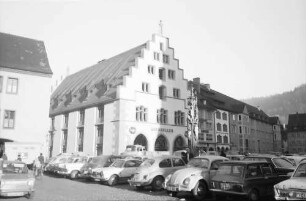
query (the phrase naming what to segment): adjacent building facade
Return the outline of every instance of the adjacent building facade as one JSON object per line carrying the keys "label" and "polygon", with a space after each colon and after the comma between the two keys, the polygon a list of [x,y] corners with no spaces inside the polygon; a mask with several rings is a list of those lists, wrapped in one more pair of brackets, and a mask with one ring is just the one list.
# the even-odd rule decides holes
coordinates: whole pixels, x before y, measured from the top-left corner
{"label": "adjacent building facade", "polygon": [[[47,135],[46,128],[49,124],[48,111],[49,105],[51,80],[52,72],[50,68],[44,44],[42,41],[35,40],[18,36],[2,33],[0,33],[0,149],[1,153],[6,152],[5,147],[5,142],[15,142],[22,146],[29,143],[29,149],[37,144],[41,145],[41,152],[47,146],[46,137]],[[28,153],[21,151],[21,155],[26,161]],[[16,159],[17,155],[11,156],[8,152],[9,159]]]}
{"label": "adjacent building facade", "polygon": [[186,131],[186,118],[187,110],[186,101],[188,94],[187,81],[184,77],[183,70],[179,68],[179,62],[174,56],[174,49],[169,46],[169,39],[155,33],[151,40],[139,46],[108,59],[102,61],[90,67],[68,76],[52,94],[50,112],[51,126],[49,130],[50,145],[49,150],[50,156],[68,152],[83,152],[90,155],[113,154],[118,154],[124,151],[127,145],[138,144],[145,146],[148,151],[152,151],[172,153],[187,146],[187,142],[184,136]]}
{"label": "adjacent building facade", "polygon": [[287,127],[286,127],[288,152],[291,153],[304,153],[305,155],[306,149],[306,113],[298,113],[294,114],[290,114],[288,119],[288,123]]}

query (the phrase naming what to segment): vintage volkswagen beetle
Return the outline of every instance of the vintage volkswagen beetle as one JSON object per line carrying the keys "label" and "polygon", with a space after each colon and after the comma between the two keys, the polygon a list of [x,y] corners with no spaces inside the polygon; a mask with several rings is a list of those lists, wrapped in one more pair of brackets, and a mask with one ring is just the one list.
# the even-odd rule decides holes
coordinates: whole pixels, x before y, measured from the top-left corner
{"label": "vintage volkswagen beetle", "polygon": [[34,192],[34,188],[35,180],[34,175],[29,172],[26,163],[24,163],[20,161],[3,161],[2,167],[0,167],[0,196],[27,196],[25,197],[30,198],[33,196]]}
{"label": "vintage volkswagen beetle", "polygon": [[137,190],[138,189],[142,189],[145,186],[152,186],[153,190],[158,190],[162,189],[162,184],[167,176],[177,170],[180,169],[184,168],[186,165],[184,161],[183,161],[181,157],[166,155],[164,156],[158,156],[148,159],[145,160],[140,166],[137,170],[133,177],[128,181],[131,186],[135,186]]}
{"label": "vintage volkswagen beetle", "polygon": [[95,180],[98,180],[102,182],[106,182],[111,186],[115,185],[120,182],[127,182],[131,177],[131,176],[135,174],[137,167],[139,167],[142,162],[141,160],[133,158],[127,157],[129,158],[115,160],[109,167],[97,168],[93,169],[91,174],[90,177]]}
{"label": "vintage volkswagen beetle", "polygon": [[290,179],[283,181],[279,183],[274,186],[274,195],[276,200],[306,200],[306,161],[302,161],[297,167],[292,175]]}
{"label": "vintage volkswagen beetle", "polygon": [[178,192],[188,192],[192,193],[193,197],[198,200],[202,200],[209,195],[209,185],[210,179],[215,173],[218,168],[220,163],[230,159],[220,156],[208,155],[204,155],[198,157],[192,158],[188,163],[186,168],[177,171],[167,176],[164,183],[164,187],[167,191],[167,192],[173,196],[176,196]]}

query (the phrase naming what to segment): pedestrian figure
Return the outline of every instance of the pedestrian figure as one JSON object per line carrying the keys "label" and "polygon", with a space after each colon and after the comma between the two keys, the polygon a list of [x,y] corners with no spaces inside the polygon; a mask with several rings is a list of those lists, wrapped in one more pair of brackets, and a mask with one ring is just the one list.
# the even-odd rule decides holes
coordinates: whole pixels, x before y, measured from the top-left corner
{"label": "pedestrian figure", "polygon": [[226,157],[226,152],[225,154],[224,149],[221,149],[220,157],[221,156]]}
{"label": "pedestrian figure", "polygon": [[3,160],[6,161],[8,159],[6,154],[4,153],[2,157]]}
{"label": "pedestrian figure", "polygon": [[41,167],[42,167],[41,163],[39,159],[39,157],[35,159],[33,163],[34,175],[36,177],[40,176],[42,174]]}
{"label": "pedestrian figure", "polygon": [[44,159],[44,157],[42,153],[40,153],[40,157],[39,155],[38,159],[41,165],[40,170],[41,168],[41,175],[43,175]]}
{"label": "pedestrian figure", "polygon": [[17,161],[22,161],[21,156],[22,155],[18,154]]}

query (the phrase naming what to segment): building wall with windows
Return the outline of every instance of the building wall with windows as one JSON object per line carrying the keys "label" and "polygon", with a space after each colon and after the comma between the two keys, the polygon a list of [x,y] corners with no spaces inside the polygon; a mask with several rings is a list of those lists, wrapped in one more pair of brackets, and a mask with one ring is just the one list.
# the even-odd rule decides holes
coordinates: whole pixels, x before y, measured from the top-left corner
{"label": "building wall with windows", "polygon": [[[186,117],[187,81],[184,77],[183,70],[179,68],[179,62],[174,57],[174,49],[169,46],[169,39],[155,33],[151,40],[140,46],[97,64],[97,69],[90,68],[66,78],[51,96],[50,118],[55,119],[50,131],[50,139],[54,140],[50,144],[51,156],[64,152],[55,144],[63,144],[62,131],[63,114],[69,114],[68,139],[67,152],[78,152],[77,145],[80,141],[78,137],[78,115],[81,110],[85,110],[83,152],[90,155],[111,154],[118,154],[124,151],[127,145],[140,144],[146,147],[148,151],[154,151],[170,153],[178,149],[183,149],[187,144],[184,135],[186,131]],[[71,86],[70,80],[80,80],[87,75],[92,76],[92,80],[76,82]],[[86,98],[79,101],[85,88],[88,92]],[[93,73],[89,71],[101,70],[103,67],[104,74]],[[101,88],[105,87],[104,94],[98,94]],[[99,112],[99,108],[103,108],[103,112]],[[119,68],[115,72],[114,68]]]}
{"label": "building wall with windows", "polygon": [[300,154],[305,154],[306,152],[306,113],[297,113],[295,114],[289,114],[288,123],[286,127],[287,136],[288,150],[289,153]]}
{"label": "building wall with windows", "polygon": [[[0,147],[0,151],[5,151],[5,142],[15,142],[28,144],[33,143],[40,144],[43,152],[47,150],[47,137],[48,133],[46,129],[49,125],[48,115],[49,111],[49,103],[52,72],[49,65],[43,42],[18,36],[2,33],[0,33]],[[21,156],[26,158],[26,155]]]}
{"label": "building wall with windows", "polygon": [[217,149],[219,152],[222,148],[223,149],[226,151],[230,150],[230,145],[229,126],[229,112],[224,110],[217,109],[215,113],[215,125]]}

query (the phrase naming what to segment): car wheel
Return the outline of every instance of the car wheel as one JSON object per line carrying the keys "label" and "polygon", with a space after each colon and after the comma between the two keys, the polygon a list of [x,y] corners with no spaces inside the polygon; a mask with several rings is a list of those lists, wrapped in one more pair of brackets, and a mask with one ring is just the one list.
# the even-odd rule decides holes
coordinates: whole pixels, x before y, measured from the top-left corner
{"label": "car wheel", "polygon": [[169,193],[171,197],[177,197],[177,192],[171,192]]}
{"label": "car wheel", "polygon": [[259,199],[259,194],[257,190],[253,189],[249,192],[248,196],[248,200],[251,201],[258,201]]}
{"label": "car wheel", "polygon": [[136,190],[143,190],[144,188],[144,186],[136,186]]}
{"label": "car wheel", "polygon": [[78,174],[79,174],[77,170],[75,170],[71,172],[70,177],[72,179],[77,179],[78,178]]}
{"label": "car wheel", "polygon": [[154,178],[151,185],[153,189],[153,190],[157,191],[155,190],[160,190],[162,189],[162,185],[164,181],[164,178],[162,176],[158,176]]}
{"label": "car wheel", "polygon": [[204,183],[206,182],[200,181],[196,184],[196,185],[192,191],[192,193],[196,200],[202,200],[206,197],[208,193],[208,189],[206,184]]}
{"label": "car wheel", "polygon": [[28,199],[32,199],[34,196],[34,192],[30,192],[24,196]]}
{"label": "car wheel", "polygon": [[108,185],[112,186],[117,184],[119,179],[117,175],[112,175],[108,181]]}

